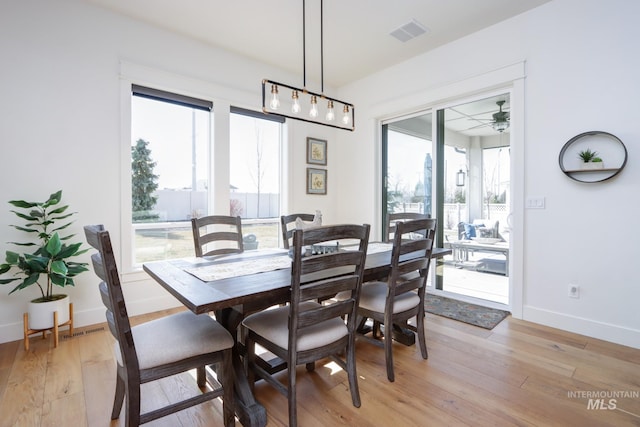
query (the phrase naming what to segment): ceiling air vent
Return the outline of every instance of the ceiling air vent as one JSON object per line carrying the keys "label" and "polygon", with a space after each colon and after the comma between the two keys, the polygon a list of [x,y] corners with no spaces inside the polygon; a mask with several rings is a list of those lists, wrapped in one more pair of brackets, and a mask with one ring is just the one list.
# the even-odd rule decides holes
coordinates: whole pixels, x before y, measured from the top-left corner
{"label": "ceiling air vent", "polygon": [[425,33],[429,30],[426,27],[414,19],[413,19],[408,23],[403,25],[390,33],[390,35],[402,42],[407,42],[407,41]]}

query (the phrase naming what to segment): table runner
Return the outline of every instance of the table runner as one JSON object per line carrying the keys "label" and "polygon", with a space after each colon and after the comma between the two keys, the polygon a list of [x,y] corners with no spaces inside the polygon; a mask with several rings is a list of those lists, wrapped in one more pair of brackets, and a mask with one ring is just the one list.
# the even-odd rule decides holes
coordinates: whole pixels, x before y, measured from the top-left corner
{"label": "table runner", "polygon": [[[271,256],[261,258],[223,263],[210,264],[194,267],[190,267],[184,268],[184,271],[194,276],[200,280],[206,282],[228,278],[254,274],[282,269],[291,267],[291,258],[287,256]],[[369,242],[367,253],[370,254],[387,251],[391,250],[392,244],[380,242]],[[348,250],[357,250],[358,246],[345,246],[341,249]]]}
{"label": "table runner", "polygon": [[269,256],[271,257],[258,258],[247,260],[233,262],[212,264],[196,267],[184,268],[186,272],[205,282],[253,274],[287,268],[291,267],[291,259],[287,256]]}

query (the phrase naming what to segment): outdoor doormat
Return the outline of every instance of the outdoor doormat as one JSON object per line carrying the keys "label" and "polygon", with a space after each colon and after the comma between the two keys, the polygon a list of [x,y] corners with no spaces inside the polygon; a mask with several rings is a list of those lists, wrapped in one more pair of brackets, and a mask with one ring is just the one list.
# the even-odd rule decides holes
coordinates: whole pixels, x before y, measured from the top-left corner
{"label": "outdoor doormat", "polygon": [[425,311],[438,315],[487,329],[492,329],[502,321],[511,312],[476,305],[453,299],[427,293],[425,296]]}

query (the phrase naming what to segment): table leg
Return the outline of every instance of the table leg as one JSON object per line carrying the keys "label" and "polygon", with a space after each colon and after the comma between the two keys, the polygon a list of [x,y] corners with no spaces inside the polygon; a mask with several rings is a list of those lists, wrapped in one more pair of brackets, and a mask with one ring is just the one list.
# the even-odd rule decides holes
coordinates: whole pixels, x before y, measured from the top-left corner
{"label": "table leg", "polygon": [[439,258],[435,259],[435,273],[436,271],[435,280],[435,289],[440,290],[444,289],[443,288],[444,276],[444,259],[442,258]]}
{"label": "table leg", "polygon": [[[266,410],[261,404],[257,402],[252,392],[247,379],[241,355],[239,342],[233,348],[233,363],[235,380],[236,412],[241,424],[246,427],[264,427],[267,422]],[[242,314],[232,309],[226,309],[216,313],[217,320],[229,330],[233,336],[236,336],[237,329],[242,320]]]}

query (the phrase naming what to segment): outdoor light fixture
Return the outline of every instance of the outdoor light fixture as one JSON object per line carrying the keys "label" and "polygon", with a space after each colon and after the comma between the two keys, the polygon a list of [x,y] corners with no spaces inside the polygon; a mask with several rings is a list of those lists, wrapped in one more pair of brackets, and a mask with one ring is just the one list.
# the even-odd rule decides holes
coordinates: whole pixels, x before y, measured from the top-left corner
{"label": "outdoor light fixture", "polygon": [[[323,69],[323,0],[320,0],[320,12],[321,76],[321,93],[310,92],[306,87],[306,1],[303,0],[303,87],[300,88],[266,79],[262,79],[262,112],[270,114],[351,131],[355,129],[354,123],[355,115],[353,104],[329,97],[324,94]],[[285,93],[285,89],[291,90],[291,96],[280,96],[280,92]],[[336,121],[336,111],[342,112],[341,118]]]}
{"label": "outdoor light fixture", "polygon": [[456,186],[461,187],[465,185],[465,173],[461,168],[456,174]]}

